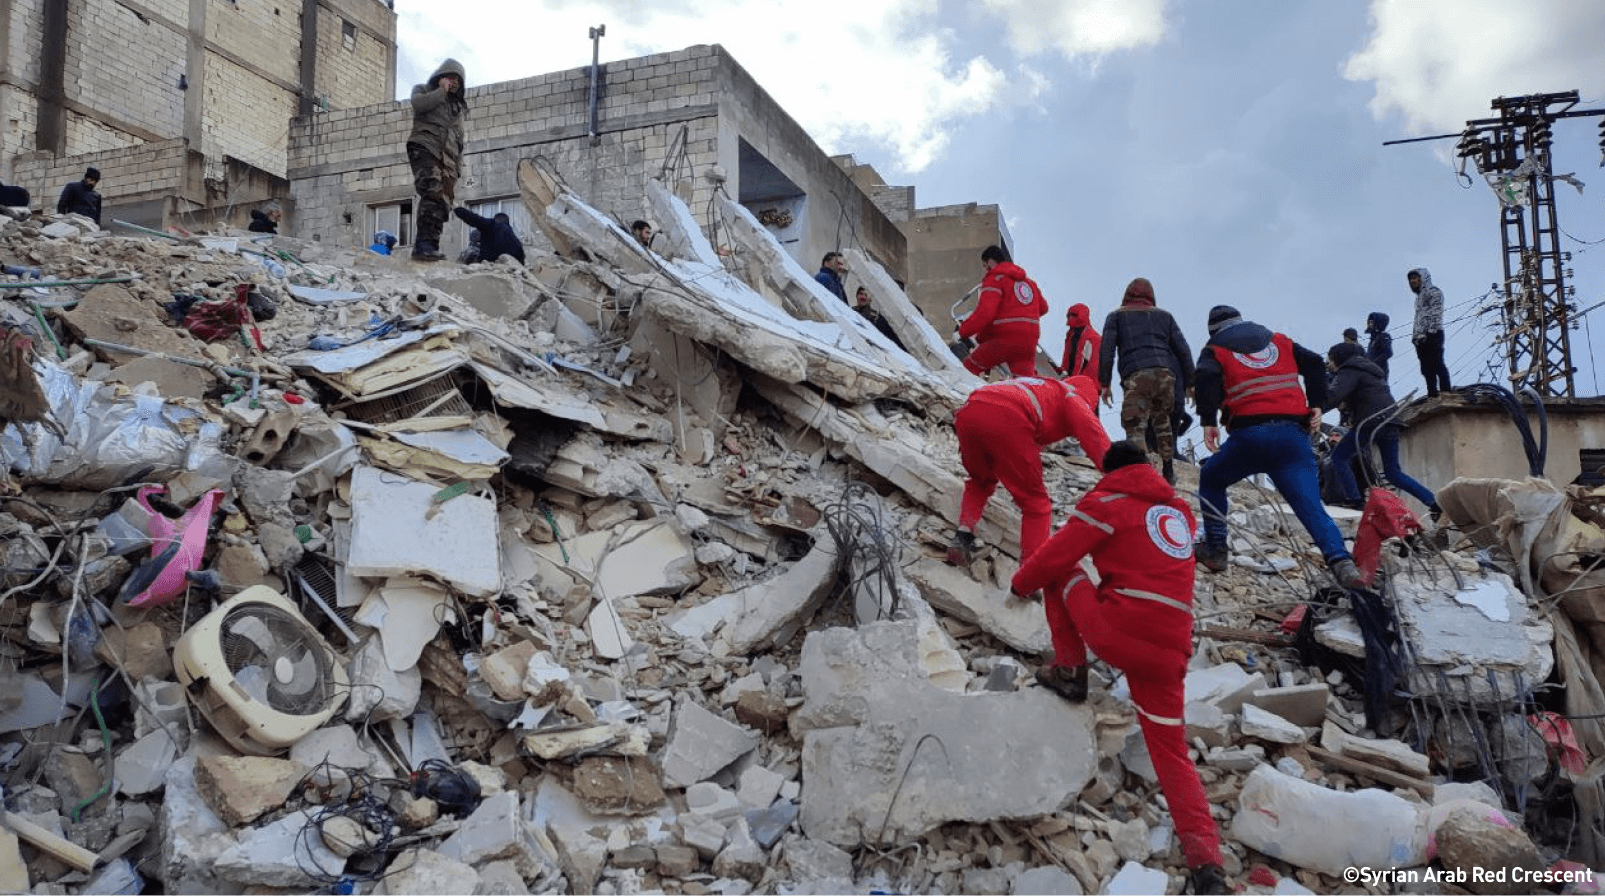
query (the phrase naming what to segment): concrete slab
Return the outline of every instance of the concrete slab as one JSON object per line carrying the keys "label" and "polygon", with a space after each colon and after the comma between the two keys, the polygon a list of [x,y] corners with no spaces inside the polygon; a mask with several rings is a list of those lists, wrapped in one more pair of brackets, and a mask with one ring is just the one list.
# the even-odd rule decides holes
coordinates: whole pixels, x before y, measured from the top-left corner
{"label": "concrete slab", "polygon": [[220,877],[240,885],[294,888],[312,888],[331,878],[338,878],[344,870],[345,860],[327,847],[321,837],[299,835],[312,821],[314,814],[311,810],[299,810],[259,827],[246,827],[235,832],[239,841],[216,857],[215,868]]}
{"label": "concrete slab", "polygon": [[1212,703],[1227,713],[1239,713],[1244,702],[1256,691],[1264,688],[1266,683],[1263,673],[1249,673],[1234,663],[1223,663],[1212,667],[1190,670],[1184,680],[1185,698],[1187,703]]}
{"label": "concrete slab", "polygon": [[835,583],[839,554],[823,530],[814,531],[815,540],[812,549],[801,559],[777,576],[748,586],[731,593],[734,603],[732,616],[720,635],[732,653],[747,654],[771,644],[771,640],[777,633],[812,616],[828,597]]}
{"label": "concrete slab", "polygon": [[950,821],[982,821],[1050,814],[1069,804],[1090,780],[1095,755],[1091,713],[1039,688],[1010,693],[955,694],[932,685],[919,671],[914,623],[875,622],[855,630],[836,628],[809,634],[799,664],[806,700],[791,721],[803,741],[801,826],[808,836],[849,848],[861,843],[902,842]]}
{"label": "concrete slab", "polygon": [[543,588],[564,595],[577,584],[589,579],[600,594],[611,599],[642,595],[677,593],[701,583],[701,575],[695,560],[695,547],[669,516],[655,519],[632,521],[608,531],[590,533],[577,537],[566,535],[560,543],[538,545],[533,548]]}
{"label": "concrete slab", "polygon": [[1303,729],[1289,721],[1249,703],[1245,703],[1238,723],[1243,736],[1256,738],[1270,742],[1286,744],[1302,743],[1308,739]]}
{"label": "concrete slab", "polygon": [[755,734],[716,715],[689,698],[683,698],[676,706],[662,760],[664,782],[670,788],[685,788],[708,779],[757,747],[760,740]]}
{"label": "concrete slab", "polygon": [[430,894],[462,894],[469,896],[476,893],[481,879],[473,867],[445,856],[434,850],[415,848],[403,851],[391,862],[373,893],[377,896],[426,896]]}
{"label": "concrete slab", "polygon": [[166,730],[157,729],[136,740],[117,754],[115,762],[115,776],[119,793],[129,796],[139,796],[150,793],[163,786],[166,773],[181,752],[180,745],[174,742]]}
{"label": "concrete slab", "polygon": [[1302,727],[1320,727],[1325,720],[1327,704],[1330,696],[1330,688],[1323,681],[1308,684],[1255,690],[1245,701]]}
{"label": "concrete slab", "polygon": [[354,654],[347,668],[352,690],[345,715],[348,722],[358,722],[364,719],[380,721],[411,716],[421,696],[422,674],[415,664],[401,671],[394,670],[385,655],[385,644],[381,636],[368,637]]}
{"label": "concrete slab", "polygon": [[468,493],[437,504],[432,500],[439,489],[370,467],[356,467],[351,482],[352,531],[347,562],[347,571],[356,576],[385,577],[415,574],[431,576],[474,596],[486,596],[501,588],[498,527],[494,501]]}
{"label": "concrete slab", "polygon": [[162,880],[166,889],[174,893],[221,893],[233,889],[220,878],[214,860],[234,844],[228,828],[201,796],[195,780],[196,754],[192,752],[175,761],[167,771],[159,821],[161,842],[159,873],[154,875]]}
{"label": "concrete slab", "polygon": [[940,611],[981,628],[1017,650],[1032,654],[1044,653],[1051,649],[1051,638],[1046,625],[1044,611],[1040,603],[1013,599],[1006,590],[985,587],[970,576],[969,572],[937,560],[923,558],[903,568],[904,572],[930,604]]}
{"label": "concrete slab", "polygon": [[293,761],[267,757],[218,755],[199,757],[196,768],[196,785],[202,796],[224,822],[233,827],[242,826],[281,806],[307,773],[308,767]]}

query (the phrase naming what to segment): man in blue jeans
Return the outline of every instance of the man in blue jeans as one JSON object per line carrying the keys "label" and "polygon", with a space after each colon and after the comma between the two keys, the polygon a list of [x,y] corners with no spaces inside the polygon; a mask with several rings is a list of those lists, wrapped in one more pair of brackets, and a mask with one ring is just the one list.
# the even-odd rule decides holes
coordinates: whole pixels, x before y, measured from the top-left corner
{"label": "man in blue jeans", "polygon": [[1389,417],[1395,402],[1381,369],[1369,359],[1358,345],[1338,342],[1328,350],[1328,360],[1333,372],[1327,399],[1331,406],[1347,411],[1354,424],[1333,450],[1331,458],[1333,478],[1346,505],[1357,509],[1364,505],[1350,463],[1358,451],[1367,457],[1373,444],[1380,450],[1384,474],[1390,483],[1419,500],[1436,519],[1440,513],[1433,492],[1403,472],[1399,459],[1399,425]]}
{"label": "man in blue jeans", "polygon": [[[1312,426],[1319,423],[1326,391],[1325,369],[1322,356],[1263,326],[1244,320],[1234,307],[1222,305],[1212,308],[1207,322],[1210,336],[1196,364],[1195,395],[1207,449],[1214,452],[1201,466],[1199,491],[1205,538],[1196,551],[1199,562],[1213,573],[1225,570],[1229,560],[1226,517],[1228,510],[1227,487],[1256,473],[1266,473],[1312,538],[1338,583],[1346,588],[1364,587],[1361,575],[1338,530],[1321,503],[1316,459],[1308,437]],[[1216,418],[1224,422],[1231,437],[1221,444]]]}

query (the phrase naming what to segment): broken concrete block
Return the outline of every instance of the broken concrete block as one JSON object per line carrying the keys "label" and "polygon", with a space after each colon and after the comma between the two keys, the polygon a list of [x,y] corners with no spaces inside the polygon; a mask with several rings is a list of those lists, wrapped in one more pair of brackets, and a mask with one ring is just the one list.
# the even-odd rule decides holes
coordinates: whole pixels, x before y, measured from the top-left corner
{"label": "broken concrete block", "polygon": [[480,883],[480,877],[473,867],[429,849],[414,848],[403,851],[391,862],[374,893],[389,896],[426,896],[430,894],[475,894]]}
{"label": "broken concrete block", "polygon": [[985,587],[963,570],[929,558],[924,558],[904,568],[905,573],[931,605],[946,614],[978,626],[1017,650],[1032,654],[1040,654],[1052,649],[1041,603],[1011,599],[1004,590]]}
{"label": "broken concrete block", "polygon": [[770,639],[792,623],[807,619],[821,606],[833,587],[840,557],[832,542],[816,531],[818,537],[808,554],[779,575],[732,592],[737,611],[722,631],[721,637],[733,653],[747,654],[769,643]]}
{"label": "broken concrete block", "polygon": [[714,819],[728,824],[730,820],[740,815],[743,808],[736,794],[713,783],[704,781],[690,785],[686,790],[685,796],[688,814]]}
{"label": "broken concrete block", "polygon": [[[947,821],[977,821],[1051,814],[1075,799],[1090,778],[1094,755],[1091,713],[1039,688],[1010,693],[955,694],[932,685],[918,669],[917,627],[911,622],[875,622],[857,629],[836,628],[811,633],[804,644],[800,666],[806,702],[792,718],[793,727],[803,738],[802,828],[810,836],[848,847],[866,840],[913,838]],[[995,747],[1002,741],[1012,745],[1004,752]],[[952,787],[953,780],[966,781],[965,787]]]}
{"label": "broken concrete block", "polygon": [[729,827],[727,843],[714,859],[711,868],[712,872],[721,877],[737,878],[755,883],[761,879],[767,869],[768,859],[766,851],[754,840],[745,820],[740,818]]}
{"label": "broken concrete block", "polygon": [[1009,892],[1013,894],[1044,894],[1044,896],[1081,896],[1085,891],[1075,876],[1055,866],[1039,866],[1017,873],[1011,881]]}
{"label": "broken concrete block", "polygon": [[607,598],[618,599],[631,596],[678,593],[701,583],[702,577],[695,559],[695,547],[669,517],[632,521],[609,531],[587,533],[576,538],[565,536],[561,543],[534,546],[539,580],[549,593],[566,594],[581,581],[567,571],[572,568],[594,583],[595,590]]}
{"label": "broken concrete block", "polygon": [[1140,818],[1134,818],[1124,823],[1111,823],[1109,829],[1110,839],[1121,858],[1128,862],[1143,862],[1147,860],[1151,852],[1149,844],[1149,829],[1147,823]]}
{"label": "broken concrete block", "polygon": [[748,810],[744,816],[746,824],[754,840],[765,850],[772,848],[799,817],[800,810],[797,804],[790,799],[776,802],[765,808]]}
{"label": "broken concrete block", "polygon": [[489,862],[478,869],[479,888],[474,892],[479,896],[530,896],[530,889],[517,870],[515,863],[507,860]]}
{"label": "broken concrete block", "polygon": [[196,785],[202,796],[218,815],[232,828],[244,825],[281,806],[307,773],[308,768],[298,762],[266,757],[217,755],[199,757],[195,773]]}
{"label": "broken concrete block", "polygon": [[1426,834],[1422,812],[1412,803],[1383,790],[1368,788],[1351,792],[1340,792],[1285,775],[1265,764],[1251,772],[1240,793],[1238,807],[1230,828],[1230,836],[1244,845],[1284,861],[1325,874],[1341,875],[1346,868],[1363,867],[1383,868],[1416,866],[1425,862]]}
{"label": "broken concrete block", "polygon": [[289,759],[316,772],[324,763],[339,768],[352,767],[363,768],[378,777],[391,777],[395,771],[383,757],[365,748],[361,743],[355,730],[350,725],[331,725],[311,732],[290,748]]}
{"label": "broken concrete block", "polygon": [[15,893],[24,893],[29,891],[31,886],[27,867],[22,858],[18,836],[9,830],[0,829],[0,892]]}
{"label": "broken concrete block", "polygon": [[1240,772],[1251,771],[1264,762],[1263,747],[1255,744],[1242,748],[1212,749],[1203,757],[1208,765],[1230,772]]}
{"label": "broken concrete block", "polygon": [[574,792],[590,811],[602,814],[617,814],[638,815],[655,810],[665,803],[666,797],[656,769],[649,761],[620,757],[597,756],[584,758],[575,768],[573,782]]}
{"label": "broken concrete block", "polygon": [[1169,877],[1164,870],[1149,868],[1135,862],[1127,861],[1107,884],[1103,892],[1109,896],[1141,896],[1147,894],[1167,892],[1169,887]]}
{"label": "broken concrete block", "polygon": [[555,731],[539,731],[523,735],[520,741],[524,748],[543,759],[558,759],[606,747],[610,752],[627,757],[643,757],[647,754],[652,734],[644,727],[622,722],[611,722],[578,729]]}
{"label": "broken concrete block", "polygon": [[338,815],[320,821],[318,830],[325,846],[342,858],[348,858],[359,851],[372,849],[378,843],[379,835],[365,825],[348,816]]}
{"label": "broken concrete block", "polygon": [[196,754],[192,752],[176,760],[167,772],[160,816],[161,858],[159,877],[170,892],[217,893],[225,892],[226,888],[214,864],[216,858],[234,843],[227,826],[202,797],[195,782]]}
{"label": "broken concrete block", "polygon": [[343,872],[346,861],[331,850],[316,836],[304,837],[299,834],[312,822],[313,812],[300,809],[261,827],[248,827],[236,831],[238,842],[220,854],[215,861],[216,872],[223,878],[241,885],[295,888],[305,888],[319,885],[323,879],[338,878]]}
{"label": "broken concrete block", "polygon": [[1223,747],[1232,742],[1231,717],[1214,703],[1188,703],[1185,707],[1186,738],[1190,744],[1195,738],[1201,740],[1209,747]]}
{"label": "broken concrete block", "polygon": [[123,748],[117,755],[117,792],[130,796],[141,796],[159,788],[167,777],[167,770],[178,757],[180,747],[164,729],[157,729]]}
{"label": "broken concrete block", "polygon": [[[658,873],[664,877],[683,878],[695,873],[700,866],[699,850],[689,845],[664,845],[656,849]],[[722,827],[719,832],[721,846],[723,833]]]}
{"label": "broken concrete block", "polygon": [[1307,735],[1300,727],[1251,703],[1244,703],[1238,725],[1243,735],[1271,742],[1286,744],[1301,743],[1307,741]]}
{"label": "broken concrete block", "polygon": [[353,617],[355,622],[378,630],[384,661],[392,671],[403,672],[414,668],[425,647],[434,639],[442,624],[454,621],[455,617],[450,594],[446,587],[427,579],[409,576],[398,576],[386,580],[383,586],[369,593]]}
{"label": "broken concrete block", "polygon": [[1438,860],[1446,871],[1458,871],[1464,875],[1464,887],[1474,893],[1510,892],[1518,880],[1532,881],[1547,866],[1537,848],[1525,832],[1515,825],[1488,816],[1493,813],[1467,808],[1451,811],[1434,831]]}
{"label": "broken concrete block", "polygon": [[1325,719],[1330,689],[1324,682],[1254,690],[1246,702],[1256,706],[1301,727],[1320,727]]}
{"label": "broken concrete block", "polygon": [[165,680],[172,678],[171,648],[167,634],[160,626],[152,622],[146,622],[124,629],[114,625],[103,628],[101,640],[94,646],[97,658],[124,671],[135,681],[151,678]]}
{"label": "broken concrete block", "polygon": [[[75,749],[55,749],[45,759],[43,770],[46,785],[61,798],[64,808],[78,805],[100,790],[103,784],[104,774],[94,759]],[[101,810],[106,809],[107,803],[97,801]],[[85,811],[94,811],[95,807],[91,804]]]}
{"label": "broken concrete block", "polygon": [[[712,860],[725,845],[727,832],[726,826],[718,820],[697,816],[682,816],[680,820],[681,830],[681,839],[685,845],[694,849],[702,860]],[[664,858],[660,850],[660,861]]]}
{"label": "broken concrete block", "polygon": [[364,720],[375,721],[407,717],[413,713],[421,696],[422,673],[415,665],[402,671],[395,671],[385,656],[385,643],[380,635],[368,637],[354,654],[347,668],[351,691],[345,719],[354,723]]}
{"label": "broken concrete block", "polygon": [[771,805],[778,795],[781,787],[786,781],[785,777],[759,765],[753,765],[740,773],[736,795],[741,805],[749,809],[763,809]]}
{"label": "broken concrete block", "polygon": [[1234,663],[1223,663],[1209,668],[1190,670],[1184,679],[1185,698],[1187,703],[1213,703],[1227,713],[1238,714],[1242,705],[1254,692],[1265,687],[1265,679],[1262,673],[1250,674]]}
{"label": "broken concrete block", "polygon": [[1416,751],[1400,741],[1389,739],[1371,739],[1348,734],[1330,724],[1323,727],[1321,745],[1333,752],[1422,779],[1426,779],[1431,773],[1429,757]]}
{"label": "broken concrete block", "polygon": [[665,783],[674,788],[685,788],[709,778],[755,748],[759,742],[754,735],[705,709],[687,697],[676,706],[668,742],[663,754],[663,771]]}
{"label": "broken concrete block", "polygon": [[491,688],[496,697],[505,701],[524,699],[523,681],[531,659],[536,653],[536,646],[530,641],[520,641],[483,657],[480,662],[479,671],[482,678]]}
{"label": "broken concrete block", "polygon": [[797,892],[844,893],[853,891],[853,862],[851,854],[831,844],[798,836],[794,836],[786,840],[782,853],[792,881],[807,885],[810,889]]}
{"label": "broken concrete block", "polygon": [[562,827],[551,830],[551,838],[558,852],[559,865],[567,878],[572,892],[579,893],[592,893],[606,863],[607,857],[606,841],[597,837],[586,831],[575,827]]}
{"label": "broken concrete block", "polygon": [[509,791],[487,798],[438,849],[443,856],[475,866],[491,860],[511,859],[526,878],[539,877],[548,863],[548,857],[522,817],[520,795],[517,791]]}
{"label": "broken concrete block", "polygon": [[611,599],[601,599],[593,607],[586,621],[586,630],[589,635],[596,655],[602,659],[615,660],[622,658],[634,647],[635,643]]}
{"label": "broken concrete block", "polygon": [[765,690],[743,692],[736,701],[733,712],[738,721],[764,734],[772,734],[786,728],[791,713],[791,709],[784,698]]}
{"label": "broken concrete block", "polygon": [[352,526],[346,569],[355,576],[384,577],[418,574],[430,576],[478,597],[496,593],[501,587],[498,528],[494,501],[469,493],[438,503],[433,500],[439,488],[360,465],[353,470],[350,491]]}

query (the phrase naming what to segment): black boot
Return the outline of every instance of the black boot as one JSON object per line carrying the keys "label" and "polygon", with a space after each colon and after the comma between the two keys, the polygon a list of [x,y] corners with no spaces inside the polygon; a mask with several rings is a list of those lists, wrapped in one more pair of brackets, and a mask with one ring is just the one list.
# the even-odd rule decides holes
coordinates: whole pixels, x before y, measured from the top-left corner
{"label": "black boot", "polygon": [[1172,459],[1165,459],[1162,463],[1162,474],[1165,480],[1174,487],[1176,478]]}
{"label": "black boot", "polygon": [[417,261],[434,261],[441,260],[445,257],[440,251],[437,240],[420,239],[415,243],[412,253],[412,258]]}
{"label": "black boot", "polygon": [[948,547],[946,558],[948,563],[955,566],[968,567],[973,559],[975,542],[973,533],[959,530]]}
{"label": "black boot", "polygon": [[1217,865],[1206,865],[1191,870],[1188,881],[1191,892],[1200,896],[1207,894],[1226,894],[1231,892],[1227,886],[1227,882],[1222,868]]}

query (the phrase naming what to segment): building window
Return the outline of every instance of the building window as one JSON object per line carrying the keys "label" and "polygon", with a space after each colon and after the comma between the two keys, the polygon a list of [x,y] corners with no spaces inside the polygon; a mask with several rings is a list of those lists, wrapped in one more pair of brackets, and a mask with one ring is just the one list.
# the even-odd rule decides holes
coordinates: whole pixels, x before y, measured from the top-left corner
{"label": "building window", "polygon": [[381,230],[387,231],[397,237],[397,247],[412,245],[413,238],[413,205],[411,199],[407,201],[371,207],[369,217],[371,225],[368,237]]}
{"label": "building window", "polygon": [[353,22],[342,20],[342,38],[345,49],[350,50],[354,50],[356,43],[357,30],[356,26]]}

